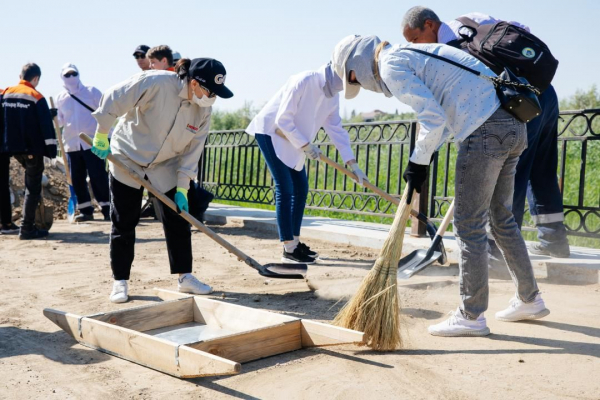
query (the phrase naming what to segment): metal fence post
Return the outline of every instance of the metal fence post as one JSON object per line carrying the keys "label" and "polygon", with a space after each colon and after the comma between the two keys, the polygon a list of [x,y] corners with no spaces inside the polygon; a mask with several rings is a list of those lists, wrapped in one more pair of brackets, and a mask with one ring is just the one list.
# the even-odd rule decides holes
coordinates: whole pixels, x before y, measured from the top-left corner
{"label": "metal fence post", "polygon": [[[422,187],[421,188],[421,193],[414,193],[412,198],[411,205],[413,209],[426,215],[428,210],[429,174],[428,174],[427,178]],[[426,235],[426,230],[424,225],[419,223],[415,217],[411,216],[411,236],[416,236],[418,237]],[[417,122],[412,122],[410,130],[410,155],[413,152],[418,132],[417,128],[418,124]]]}

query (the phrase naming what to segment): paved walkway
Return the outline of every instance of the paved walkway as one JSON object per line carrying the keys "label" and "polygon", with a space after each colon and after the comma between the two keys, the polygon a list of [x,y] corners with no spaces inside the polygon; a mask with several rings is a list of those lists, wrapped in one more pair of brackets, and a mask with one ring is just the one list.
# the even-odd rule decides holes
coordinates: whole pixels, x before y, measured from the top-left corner
{"label": "paved walkway", "polygon": [[[302,236],[311,239],[320,239],[335,242],[379,249],[381,248],[388,234],[389,225],[365,222],[306,216],[303,221]],[[543,256],[531,255],[536,277],[553,283],[576,284],[590,284],[600,282],[600,250],[580,247],[571,247],[571,258],[562,259]],[[206,214],[206,218],[209,223],[223,224],[227,222],[242,224],[246,227],[277,235],[277,225],[274,211],[256,209],[218,204],[213,203]],[[443,242],[448,256],[448,265],[440,268],[457,270],[458,247],[453,233],[449,232],[445,234]],[[404,242],[403,253],[407,254],[417,249],[425,249],[429,247],[430,238],[416,238],[408,235],[408,230]],[[508,275],[506,271],[490,271],[490,274]],[[436,268],[429,268],[423,272],[429,270],[435,272]]]}

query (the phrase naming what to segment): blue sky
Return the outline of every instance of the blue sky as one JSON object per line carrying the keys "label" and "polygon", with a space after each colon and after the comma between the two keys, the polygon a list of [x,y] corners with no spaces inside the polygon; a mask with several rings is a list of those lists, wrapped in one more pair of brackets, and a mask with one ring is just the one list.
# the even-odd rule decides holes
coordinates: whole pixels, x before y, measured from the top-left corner
{"label": "blue sky", "polygon": [[[0,87],[16,85],[22,64],[35,61],[42,69],[42,79],[38,89],[46,96],[54,96],[61,90],[60,67],[70,61],[79,67],[83,83],[104,90],[139,71],[131,53],[138,44],[154,45],[167,44],[186,57],[212,57],[222,61],[228,71],[227,84],[236,95],[230,100],[218,99],[214,107],[223,110],[234,110],[250,100],[256,108],[265,103],[291,75],[306,70],[315,69],[329,60],[334,46],[340,39],[349,34],[376,35],[393,43],[404,43],[399,24],[405,11],[413,5],[425,5],[433,9],[442,20],[449,20],[472,11],[484,12],[497,18],[518,21],[526,25],[547,43],[560,64],[554,83],[560,98],[572,95],[577,89],[587,89],[593,84],[600,85],[598,31],[600,0],[550,1],[546,0],[446,1],[431,0],[426,3],[385,0],[371,1],[306,0],[298,1],[269,0],[199,1],[144,1],[84,0],[69,2],[30,0],[24,6],[22,1],[2,0],[1,10],[3,33],[0,41],[4,56],[0,73]],[[362,91],[356,99],[341,102],[341,114],[379,109],[389,112],[410,110],[395,99]]]}

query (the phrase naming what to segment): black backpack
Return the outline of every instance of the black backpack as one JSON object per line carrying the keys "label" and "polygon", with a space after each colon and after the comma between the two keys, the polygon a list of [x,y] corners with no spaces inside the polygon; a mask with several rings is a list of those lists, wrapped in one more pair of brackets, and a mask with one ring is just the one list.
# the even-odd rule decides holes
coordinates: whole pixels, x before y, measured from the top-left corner
{"label": "black backpack", "polygon": [[456,19],[473,32],[472,37],[462,33],[460,38],[446,44],[456,47],[465,49],[472,55],[479,59],[498,75],[507,67],[518,76],[523,77],[542,92],[550,85],[558,66],[558,61],[554,58],[546,44],[534,35],[519,27],[504,21],[493,24],[480,25],[468,17],[461,17]]}

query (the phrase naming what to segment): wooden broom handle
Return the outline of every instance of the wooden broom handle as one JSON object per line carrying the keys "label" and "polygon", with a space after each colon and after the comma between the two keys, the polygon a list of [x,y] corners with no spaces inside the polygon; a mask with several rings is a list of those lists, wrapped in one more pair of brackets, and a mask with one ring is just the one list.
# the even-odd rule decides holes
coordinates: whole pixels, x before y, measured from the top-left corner
{"label": "wooden broom handle", "polygon": [[[107,159],[116,166],[125,172],[135,181],[146,189],[170,208],[176,212],[189,223],[198,229],[232,253],[240,259],[255,269],[257,267],[251,263],[256,263],[254,260],[221,237],[214,232],[187,212],[183,210],[179,212],[175,203],[169,198],[158,190],[146,180],[139,177],[139,176],[111,154],[108,154]],[[92,139],[84,133],[79,134],[80,139],[89,145],[92,145]]]}
{"label": "wooden broom handle", "polygon": [[[66,153],[64,149],[64,146],[62,138],[62,134],[59,125],[56,115],[53,119],[53,123],[57,139],[60,149],[63,160],[67,182],[72,187],[72,183],[69,166]],[[52,97],[49,97],[50,107],[55,109],[55,105]]]}

